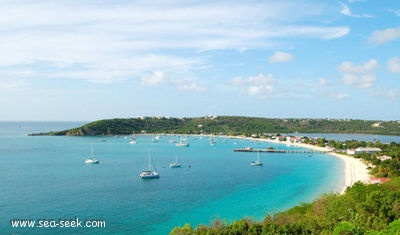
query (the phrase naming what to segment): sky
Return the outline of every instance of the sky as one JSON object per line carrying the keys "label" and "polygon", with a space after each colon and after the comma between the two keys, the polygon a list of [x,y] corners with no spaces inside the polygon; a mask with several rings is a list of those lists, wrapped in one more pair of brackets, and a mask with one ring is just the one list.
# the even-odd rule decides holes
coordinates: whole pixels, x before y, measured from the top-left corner
{"label": "sky", "polygon": [[400,5],[398,0],[349,0],[337,1],[315,0],[277,1],[273,0],[253,1],[188,1],[73,0],[0,0],[0,121],[25,120],[40,121],[90,121],[109,118],[124,118],[145,116],[198,117],[209,115],[220,115],[277,118],[318,118],[384,120],[400,120]]}

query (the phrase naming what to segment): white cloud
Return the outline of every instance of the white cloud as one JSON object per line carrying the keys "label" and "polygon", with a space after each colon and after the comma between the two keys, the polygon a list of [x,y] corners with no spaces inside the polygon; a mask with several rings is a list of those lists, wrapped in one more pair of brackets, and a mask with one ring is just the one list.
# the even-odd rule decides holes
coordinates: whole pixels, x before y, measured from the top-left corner
{"label": "white cloud", "polygon": [[[342,7],[342,11],[341,9],[340,13],[346,16],[353,17],[359,17],[372,18],[372,16],[367,14],[360,15],[358,14],[353,14],[350,9],[348,5],[344,3],[340,2],[339,2]],[[352,3],[357,1],[352,0],[354,1],[350,1],[348,2]]]}
{"label": "white cloud", "polygon": [[394,73],[400,73],[400,57],[394,57],[388,60],[390,61],[387,62],[387,66],[388,70]]}
{"label": "white cloud", "polygon": [[330,39],[340,38],[348,34],[350,31],[349,27],[330,27],[306,26],[287,26],[271,30],[268,34],[272,37],[282,37],[283,35],[286,37],[294,37],[311,38]]}
{"label": "white cloud", "polygon": [[377,79],[374,73],[379,67],[379,63],[376,60],[372,59],[361,65],[355,65],[349,61],[342,62],[338,67],[338,71],[342,73],[342,82],[346,85],[355,87],[361,89],[365,89],[373,87],[373,86]]}
{"label": "white cloud", "polygon": [[175,72],[170,72],[168,75],[166,72],[162,71],[153,71],[150,73],[146,74],[141,77],[141,84],[145,86],[150,86],[165,85],[173,88],[180,91],[185,91],[200,92],[205,90],[205,88],[200,86],[199,85],[195,80],[194,78],[181,78],[187,75],[177,73]]}
{"label": "white cloud", "polygon": [[392,90],[387,91],[386,96],[388,99],[395,100],[398,96],[399,98],[400,92],[399,90],[398,90],[390,89]]}
{"label": "white cloud", "polygon": [[343,73],[358,73],[356,74],[368,73],[372,72],[378,69],[379,67],[379,63],[374,59],[372,59],[361,65],[358,66],[353,64],[353,62],[349,61],[345,61],[340,64],[338,68],[339,71]]}
{"label": "white cloud", "polygon": [[345,85],[355,86],[356,87],[362,89],[371,88],[377,80],[375,75],[373,74],[356,75],[352,74],[344,74],[342,80]]}
{"label": "white cloud", "polygon": [[351,96],[347,93],[332,93],[331,96],[332,98],[341,100],[345,99],[349,99],[350,97]]}
{"label": "white cloud", "polygon": [[342,8],[343,9],[339,12],[342,14],[348,16],[352,16],[352,14],[349,7],[345,4],[341,2],[338,2],[341,4]]}
{"label": "white cloud", "polygon": [[4,91],[13,90],[26,90],[30,89],[30,85],[28,81],[24,79],[1,79],[0,82],[0,90]]}
{"label": "white cloud", "polygon": [[[214,2],[146,1],[34,1],[4,1],[0,10],[0,53],[0,66],[12,66],[25,65],[33,71],[32,78],[41,73],[49,77],[53,76],[71,79],[84,79],[91,82],[104,83],[120,82],[131,79],[141,79],[141,75],[150,71],[167,71],[170,67],[176,70],[187,71],[204,66],[205,62],[195,52],[214,50],[233,50],[240,51],[253,49],[266,48],[283,38],[301,37],[323,39],[332,39],[342,37],[350,32],[347,26],[308,25],[302,24],[317,16],[325,16],[326,12],[320,3],[288,2],[271,1],[261,2],[244,2],[232,4],[228,2]],[[44,71],[36,65],[37,61],[51,65],[52,70]],[[308,11],[297,11],[303,7],[307,7]]]}
{"label": "white cloud", "polygon": [[293,60],[294,58],[294,56],[288,53],[279,51],[277,52],[276,52],[269,58],[269,62],[271,63],[275,63],[288,62]]}
{"label": "white cloud", "polygon": [[327,80],[321,77],[318,79],[318,82],[319,86],[325,86],[327,84]]}
{"label": "white cloud", "polygon": [[235,86],[240,87],[241,91],[249,95],[253,96],[257,96],[261,98],[266,98],[273,94],[275,85],[276,85],[276,81],[272,75],[272,74],[267,75],[267,76],[263,74],[260,74],[256,76],[251,76],[246,79],[239,77],[235,78],[230,81],[230,84]]}
{"label": "white cloud", "polygon": [[141,78],[141,84],[147,86],[154,86],[160,84],[166,80],[166,75],[164,72],[160,71],[154,71],[150,74],[146,75],[142,77]]}
{"label": "white cloud", "polygon": [[381,44],[393,41],[400,39],[400,27],[396,27],[398,28],[390,28],[383,30],[377,30],[372,32],[368,39],[369,42],[373,44]]}
{"label": "white cloud", "polygon": [[176,85],[177,90],[183,91],[194,92],[201,92],[205,90],[205,88],[200,86],[196,82],[192,81],[179,81],[174,83],[175,87]]}

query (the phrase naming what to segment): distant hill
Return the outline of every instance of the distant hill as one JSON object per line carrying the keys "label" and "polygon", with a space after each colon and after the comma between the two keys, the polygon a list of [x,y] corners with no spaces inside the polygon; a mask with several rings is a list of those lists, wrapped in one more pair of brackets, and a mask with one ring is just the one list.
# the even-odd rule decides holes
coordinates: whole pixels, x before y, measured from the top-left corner
{"label": "distant hill", "polygon": [[362,120],[340,119],[284,119],[268,118],[233,116],[205,116],[207,117],[189,118],[146,117],[140,118],[134,118],[120,119],[122,118],[100,120],[92,122],[76,128],[60,131],[44,133],[35,133],[30,135],[58,135],[81,136],[116,135],[126,135],[134,133],[138,134],[143,133],[193,134],[215,134],[238,135],[244,135],[248,136],[253,134],[268,133],[292,133],[296,132],[307,133],[346,133],[369,134],[400,135],[400,121],[380,121]]}

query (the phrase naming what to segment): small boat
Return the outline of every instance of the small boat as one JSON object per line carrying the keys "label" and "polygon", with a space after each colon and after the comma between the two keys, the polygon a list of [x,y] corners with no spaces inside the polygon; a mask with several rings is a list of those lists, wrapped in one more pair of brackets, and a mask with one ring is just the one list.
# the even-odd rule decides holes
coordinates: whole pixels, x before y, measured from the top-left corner
{"label": "small boat", "polygon": [[133,131],[131,139],[129,143],[132,144],[137,144],[136,137],[135,138],[135,134]]}
{"label": "small boat", "polygon": [[148,161],[148,170],[145,170],[140,173],[140,178],[145,179],[159,178],[160,177],[158,172],[157,172],[153,162],[152,162],[150,153],[149,152]]}
{"label": "small boat", "polygon": [[249,164],[252,166],[262,166],[263,164],[259,159],[259,152],[257,152],[257,160],[255,161],[253,161]]}
{"label": "small boat", "polygon": [[86,164],[99,164],[99,160],[98,160],[94,158],[93,149],[93,143],[91,146],[91,154],[85,161]]}
{"label": "small boat", "polygon": [[209,143],[212,147],[213,146],[216,144],[216,139],[212,137],[213,138],[209,138]]}
{"label": "small boat", "polygon": [[178,160],[178,156],[176,156],[176,158],[175,162],[174,162],[170,164],[169,165],[170,168],[177,168],[181,167],[181,165]]}
{"label": "small boat", "polygon": [[175,144],[177,147],[189,147],[189,142],[185,139],[184,139],[181,137],[179,142]]}
{"label": "small boat", "polygon": [[158,134],[157,136],[153,136],[152,138],[152,142],[158,142],[160,138],[160,137]]}

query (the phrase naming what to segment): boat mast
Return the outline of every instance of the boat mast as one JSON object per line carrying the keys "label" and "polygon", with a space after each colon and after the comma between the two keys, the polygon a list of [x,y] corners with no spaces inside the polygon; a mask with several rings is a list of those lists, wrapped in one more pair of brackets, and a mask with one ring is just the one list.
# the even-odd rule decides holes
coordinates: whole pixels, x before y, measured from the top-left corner
{"label": "boat mast", "polygon": [[93,151],[93,142],[91,145],[91,153],[90,158],[93,159],[93,154],[94,156]]}

